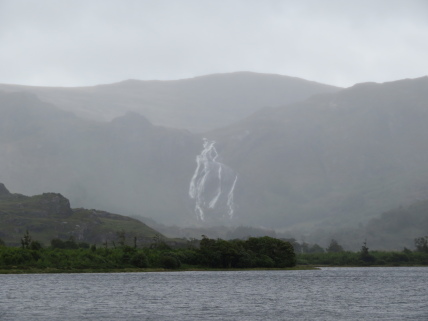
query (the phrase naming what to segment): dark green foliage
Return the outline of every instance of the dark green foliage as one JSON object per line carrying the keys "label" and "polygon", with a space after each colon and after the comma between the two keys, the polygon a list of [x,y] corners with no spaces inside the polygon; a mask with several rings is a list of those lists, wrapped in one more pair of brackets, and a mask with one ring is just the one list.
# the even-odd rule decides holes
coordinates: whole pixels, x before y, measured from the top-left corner
{"label": "dark green foliage", "polygon": [[28,230],[21,240],[21,247],[14,247],[0,246],[0,269],[48,269],[71,270],[94,269],[101,270],[135,268],[159,268],[171,270],[175,269],[196,267],[201,268],[282,268],[296,266],[296,260],[299,265],[360,266],[376,265],[377,266],[428,265],[428,253],[424,251],[427,238],[416,238],[415,243],[418,250],[413,252],[405,248],[402,252],[392,252],[370,251],[365,241],[359,252],[344,251],[333,239],[327,252],[323,253],[321,248],[317,245],[304,244],[303,248],[306,253],[300,253],[296,259],[293,246],[290,242],[266,236],[262,237],[253,237],[246,240],[234,240],[210,239],[204,236],[200,242],[200,247],[178,248],[173,249],[157,236],[154,246],[142,248],[127,245],[119,241],[120,246],[113,248],[90,246],[86,243],[78,243],[71,237],[66,241],[59,239],[52,239],[50,247],[44,248],[40,242],[32,240]]}
{"label": "dark green foliage", "polygon": [[52,239],[51,242],[51,248],[60,248],[58,249],[64,248],[64,242],[62,240],[58,239]]}
{"label": "dark green foliage", "polygon": [[154,248],[160,250],[169,250],[172,248],[167,244],[166,243],[164,239],[165,238],[160,235],[161,234],[157,234],[153,237],[153,241],[151,245],[151,248]]}
{"label": "dark green foliage", "polygon": [[375,257],[369,253],[369,249],[367,246],[366,240],[361,247],[360,256],[360,260],[364,262],[369,265],[374,263],[375,261]]}
{"label": "dark green foliage", "polygon": [[323,248],[317,244],[316,244],[312,245],[312,246],[308,248],[308,253],[323,253],[325,252]]}
{"label": "dark green foliage", "polygon": [[291,244],[287,242],[277,239],[266,236],[265,237],[255,238],[249,238],[245,245],[249,250],[261,256],[266,256],[273,260],[274,264],[274,267],[281,268],[294,266],[296,263],[294,250]]}
{"label": "dark green foliage", "polygon": [[199,252],[199,251],[194,248],[190,249],[182,249],[175,251],[176,256],[183,264],[196,266],[201,264],[201,256]]}
{"label": "dark green foliage", "polygon": [[362,251],[358,252],[350,252],[346,251],[342,252],[335,252],[304,254],[299,254],[297,257],[297,264],[301,265],[330,266],[365,266],[369,265],[382,266],[403,266],[424,265],[428,265],[428,253],[406,251],[398,252],[388,251],[390,252],[382,251],[369,251],[362,248]]}
{"label": "dark green foliage", "polygon": [[236,264],[239,259],[239,246],[237,242],[221,240],[221,239],[216,240],[203,237],[200,244],[200,251],[202,262],[201,260],[202,265],[218,268],[227,268],[236,267]]}
{"label": "dark green foliage", "polygon": [[141,268],[145,268],[149,267],[147,258],[145,254],[141,252],[138,252],[133,254],[130,260],[130,263],[136,267]]}
{"label": "dark green foliage", "polygon": [[5,246],[5,241],[4,243],[3,239],[0,238],[0,247],[3,246]]}
{"label": "dark green foliage", "polygon": [[[195,267],[222,268],[275,268],[296,265],[296,259],[290,243],[283,244],[271,238],[255,238],[247,241],[237,240],[228,241],[204,238],[201,242],[201,248],[160,250],[156,248],[136,248],[129,246],[113,248],[98,248],[94,246],[87,248],[30,247],[26,248],[1,246],[0,251],[0,269],[27,269],[31,268],[44,269],[50,268],[65,270],[97,269],[99,270],[133,268],[153,268],[174,269]],[[428,253],[406,250],[399,252],[392,252],[370,251],[364,242],[360,252],[350,252],[302,253],[297,256],[297,264],[302,265],[343,266],[361,266],[374,265],[379,266],[428,265]],[[36,240],[29,244],[38,244]],[[67,242],[61,241],[63,245]]]}
{"label": "dark green foliage", "polygon": [[266,236],[255,238],[257,237],[250,238],[246,241],[238,240],[227,241],[219,239],[215,240],[203,237],[200,244],[201,264],[207,266],[217,268],[243,268],[272,267],[281,268],[294,266],[296,261],[293,246],[288,242]]}
{"label": "dark green foliage", "polygon": [[43,247],[41,243],[37,241],[31,241],[29,248],[32,250],[36,251],[41,249]]}
{"label": "dark green foliage", "polygon": [[5,247],[1,249],[0,263],[3,267],[12,266],[19,266],[25,264],[25,265],[30,263],[34,260],[30,250],[19,248],[5,248]]}
{"label": "dark green foliage", "polygon": [[338,242],[334,239],[332,239],[327,249],[326,250],[327,252],[332,253],[343,252],[344,250],[342,246],[338,244]]}
{"label": "dark green foliage", "polygon": [[52,239],[51,242],[51,248],[62,249],[76,249],[80,248],[89,249],[90,247],[89,243],[83,242],[76,243],[73,237],[71,237],[66,241],[64,241],[60,239]]}
{"label": "dark green foliage", "polygon": [[79,247],[77,243],[76,243],[72,237],[70,237],[69,240],[65,241],[64,244],[64,248],[67,249],[78,249]]}
{"label": "dark green foliage", "polygon": [[177,269],[181,266],[181,262],[174,256],[166,254],[163,254],[160,259],[160,266],[166,269]]}
{"label": "dark green foliage", "polygon": [[404,247],[403,252],[403,253],[407,254],[411,254],[413,252],[411,250],[406,248],[407,247]]}
{"label": "dark green foliage", "polygon": [[0,247],[0,268],[4,269],[13,268],[25,269],[32,268],[43,269],[50,268],[66,270],[95,269],[150,268],[177,269],[183,267],[236,268],[280,268],[294,266],[296,261],[292,245],[287,242],[268,237],[252,238],[246,241],[238,240],[227,241],[219,239],[215,240],[204,237],[199,248],[182,248],[172,249],[163,242],[156,242],[158,246],[147,248],[141,248],[125,245],[114,248],[98,248],[94,245],[90,246],[86,244],[77,243],[71,238],[66,241],[55,239],[51,240],[51,246],[44,249],[38,241],[31,241],[29,247]]}
{"label": "dark green foliage", "polygon": [[85,242],[79,242],[78,245],[79,248],[83,248],[88,249],[90,248],[90,244]]}
{"label": "dark green foliage", "polygon": [[414,242],[416,247],[417,251],[421,252],[428,253],[428,236],[424,237],[421,237],[415,238]]}
{"label": "dark green foliage", "polygon": [[22,248],[27,249],[30,247],[31,241],[31,237],[28,230],[26,230],[26,233],[24,235],[21,239],[21,244]]}

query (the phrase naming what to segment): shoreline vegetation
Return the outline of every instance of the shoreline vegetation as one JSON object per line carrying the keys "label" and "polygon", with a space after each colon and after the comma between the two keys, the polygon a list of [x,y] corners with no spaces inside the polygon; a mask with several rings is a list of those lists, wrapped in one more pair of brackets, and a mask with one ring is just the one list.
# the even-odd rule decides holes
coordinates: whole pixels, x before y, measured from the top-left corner
{"label": "shoreline vegetation", "polygon": [[245,241],[241,240],[226,241],[221,239],[210,239],[204,236],[200,241],[189,243],[187,247],[173,248],[158,238],[149,247],[137,247],[136,243],[132,246],[126,244],[124,237],[111,247],[106,243],[102,246],[85,243],[77,243],[72,239],[65,241],[58,239],[52,239],[50,247],[43,247],[39,242],[31,240],[28,231],[21,240],[22,247],[0,246],[0,273],[11,271],[18,273],[22,271],[39,273],[64,272],[81,272],[94,271],[98,272],[119,271],[161,271],[165,270],[174,271],[197,269],[197,270],[216,269],[222,270],[241,269],[274,268],[279,269],[296,267],[296,258],[293,247],[289,242],[269,237],[252,237]]}
{"label": "shoreline vegetation", "polygon": [[409,267],[428,267],[428,264],[414,265],[408,265],[404,264],[398,265],[391,264],[393,265],[313,265],[315,266],[307,265],[298,265],[288,268],[230,268],[226,269],[218,268],[208,268],[186,267],[182,267],[178,269],[152,268],[128,268],[106,269],[60,269],[50,268],[40,269],[36,268],[18,269],[13,268],[7,269],[0,269],[0,275],[13,274],[67,274],[90,273],[142,273],[165,272],[207,272],[211,271],[216,272],[222,271],[227,272],[252,271],[283,271],[306,270],[319,270],[326,267],[349,268],[359,267],[368,268],[373,268],[382,267],[386,268]]}
{"label": "shoreline vegetation", "polygon": [[295,249],[290,242],[266,236],[262,237],[251,237],[246,240],[234,240],[210,239],[205,236],[200,240],[189,241],[185,247],[173,248],[159,238],[154,238],[154,242],[146,247],[137,247],[136,241],[133,246],[126,245],[124,233],[117,243],[98,245],[92,245],[82,242],[78,243],[72,238],[66,241],[55,239],[51,240],[50,246],[45,247],[37,241],[33,241],[28,230],[21,240],[21,247],[7,246],[0,241],[0,274],[59,273],[113,273],[136,272],[191,271],[231,271],[254,270],[294,270],[315,269],[321,267],[369,267],[428,266],[428,237],[415,239],[417,250],[413,251],[406,249],[402,251],[369,251],[365,241],[359,252],[344,251],[342,247],[333,240],[326,252],[324,250],[314,253],[295,253]]}
{"label": "shoreline vegetation", "polygon": [[213,268],[181,267],[178,269],[152,268],[129,268],[107,269],[57,269],[51,268],[39,269],[35,268],[21,269],[0,269],[0,275],[3,274],[63,274],[86,273],[141,273],[164,272],[197,272],[222,271],[227,272],[250,271],[281,271],[304,270],[316,270],[320,267],[306,266],[294,266],[296,267],[284,268],[230,268],[226,269],[222,268]]}

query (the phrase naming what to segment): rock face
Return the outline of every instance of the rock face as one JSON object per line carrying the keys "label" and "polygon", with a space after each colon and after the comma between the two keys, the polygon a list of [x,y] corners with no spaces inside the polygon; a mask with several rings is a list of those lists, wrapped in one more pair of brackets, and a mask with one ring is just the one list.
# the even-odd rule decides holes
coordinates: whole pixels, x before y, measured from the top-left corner
{"label": "rock face", "polygon": [[11,194],[8,190],[3,183],[0,183],[0,197],[3,197],[11,195]]}
{"label": "rock face", "polygon": [[41,195],[38,205],[40,209],[46,212],[48,216],[53,216],[66,218],[73,214],[70,204],[69,200],[60,194],[56,193],[45,193]]}

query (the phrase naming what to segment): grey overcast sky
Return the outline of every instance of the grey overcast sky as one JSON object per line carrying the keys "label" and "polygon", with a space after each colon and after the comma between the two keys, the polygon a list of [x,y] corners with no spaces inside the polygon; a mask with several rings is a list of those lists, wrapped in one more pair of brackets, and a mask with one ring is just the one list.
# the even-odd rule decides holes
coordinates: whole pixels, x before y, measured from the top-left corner
{"label": "grey overcast sky", "polygon": [[419,77],[428,74],[428,0],[189,0],[0,0],[0,83],[51,86],[82,86],[116,82],[128,79],[159,80],[188,78],[207,74],[240,71],[249,71],[287,75],[345,87],[361,82],[371,81],[380,82]]}

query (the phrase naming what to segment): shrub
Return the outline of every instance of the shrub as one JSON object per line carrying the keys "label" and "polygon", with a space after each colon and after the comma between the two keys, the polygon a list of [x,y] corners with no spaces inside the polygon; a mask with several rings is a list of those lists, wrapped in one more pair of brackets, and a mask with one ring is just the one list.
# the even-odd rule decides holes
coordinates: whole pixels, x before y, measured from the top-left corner
{"label": "shrub", "polygon": [[178,269],[181,265],[181,263],[176,257],[168,255],[163,255],[160,257],[160,261],[161,267],[162,267],[166,269]]}
{"label": "shrub", "polygon": [[139,268],[144,268],[148,267],[148,262],[147,258],[145,254],[141,252],[137,252],[139,253],[136,253],[131,257],[130,262],[133,265]]}

